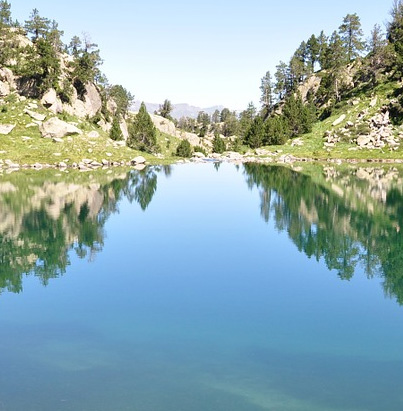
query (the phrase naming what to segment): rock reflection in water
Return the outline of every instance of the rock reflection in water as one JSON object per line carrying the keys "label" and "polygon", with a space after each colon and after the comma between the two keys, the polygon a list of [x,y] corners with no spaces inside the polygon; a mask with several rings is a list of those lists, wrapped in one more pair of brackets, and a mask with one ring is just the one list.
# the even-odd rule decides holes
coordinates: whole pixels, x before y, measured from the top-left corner
{"label": "rock reflection in water", "polygon": [[273,217],[277,230],[287,231],[294,244],[309,257],[323,258],[329,269],[337,270],[339,277],[348,280],[353,276],[358,266],[362,266],[368,277],[378,276],[382,278],[385,294],[403,304],[403,256],[402,252],[403,240],[401,229],[403,222],[403,171],[393,167],[335,167],[312,165],[303,168],[293,169],[277,166],[265,166],[254,164],[245,164],[245,174],[249,187],[256,187],[260,190],[261,204],[261,215],[267,221]]}
{"label": "rock reflection in water", "polygon": [[62,275],[69,264],[69,251],[74,250],[79,257],[91,260],[104,246],[104,226],[109,216],[117,211],[119,202],[124,198],[138,202],[141,208],[145,210],[155,194],[157,186],[157,175],[161,170],[168,176],[171,172],[170,167],[148,167],[141,171],[125,172],[114,170],[107,174],[103,172],[88,174],[66,175],[66,181],[45,173],[19,173],[3,177],[0,181],[0,292],[5,289],[12,292],[21,292],[23,287],[23,275],[33,274],[39,277],[41,282],[46,285],[50,279]]}

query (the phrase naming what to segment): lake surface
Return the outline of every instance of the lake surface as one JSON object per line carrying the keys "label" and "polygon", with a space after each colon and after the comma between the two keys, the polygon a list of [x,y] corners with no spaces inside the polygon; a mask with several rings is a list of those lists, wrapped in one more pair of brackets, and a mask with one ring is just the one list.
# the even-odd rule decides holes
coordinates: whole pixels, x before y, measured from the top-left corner
{"label": "lake surface", "polygon": [[116,170],[87,173],[34,172],[0,175],[0,411],[201,410],[403,410],[403,231],[403,174],[399,169],[316,166],[292,169],[276,166],[217,164],[189,164],[127,172]]}

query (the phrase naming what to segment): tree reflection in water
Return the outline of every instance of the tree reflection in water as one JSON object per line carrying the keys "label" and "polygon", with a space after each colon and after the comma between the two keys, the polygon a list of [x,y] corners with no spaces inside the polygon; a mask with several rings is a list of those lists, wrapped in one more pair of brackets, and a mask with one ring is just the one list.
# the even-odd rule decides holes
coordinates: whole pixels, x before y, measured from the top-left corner
{"label": "tree reflection in water", "polygon": [[104,246],[104,226],[110,215],[118,211],[118,206],[123,198],[139,203],[142,210],[146,209],[152,200],[157,188],[157,174],[162,171],[168,177],[171,173],[171,167],[163,167],[147,167],[143,170],[126,172],[114,170],[110,176],[100,172],[97,176],[81,174],[76,176],[81,182],[62,182],[54,178],[41,179],[41,174],[19,173],[9,176],[0,181],[0,289],[18,293],[22,291],[24,275],[32,274],[38,277],[45,286],[50,279],[64,274],[69,263],[69,252],[73,249],[78,257],[92,259]]}
{"label": "tree reflection in water", "polygon": [[286,167],[276,166],[264,166],[256,164],[246,164],[244,169],[248,186],[258,188],[260,192],[262,217],[266,222],[272,217],[278,230],[286,231],[299,250],[304,252],[308,257],[323,258],[328,268],[337,271],[341,279],[350,279],[354,274],[358,265],[363,267],[368,277],[378,276],[382,277],[385,294],[403,304],[403,239],[401,229],[403,222],[403,175],[397,168],[370,168],[346,167],[338,169],[334,167],[312,166],[297,171]]}

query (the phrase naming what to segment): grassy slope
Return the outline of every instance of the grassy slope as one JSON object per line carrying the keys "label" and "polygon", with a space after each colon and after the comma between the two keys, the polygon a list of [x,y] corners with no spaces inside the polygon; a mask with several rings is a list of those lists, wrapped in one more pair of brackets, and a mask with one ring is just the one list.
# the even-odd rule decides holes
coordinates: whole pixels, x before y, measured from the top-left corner
{"label": "grassy slope", "polygon": [[[0,104],[0,124],[17,124],[9,135],[0,135],[0,160],[10,159],[14,162],[21,164],[47,163],[52,165],[63,161],[68,164],[77,163],[85,159],[91,159],[99,162],[103,159],[111,161],[128,161],[138,155],[144,156],[149,162],[158,164],[171,163],[173,159],[171,153],[175,150],[179,139],[158,132],[158,142],[163,158],[158,158],[152,155],[115,144],[104,131],[94,124],[65,114],[59,115],[62,120],[75,123],[82,130],[83,134],[63,138],[64,143],[55,143],[50,139],[41,138],[38,126],[26,128],[26,125],[34,123],[29,115],[23,112],[29,103],[38,103],[34,100],[16,101],[15,96],[8,96],[4,104]],[[38,108],[31,111],[47,115],[47,119],[53,115],[38,104]],[[97,138],[88,138],[88,133],[95,130],[101,135]]]}
{"label": "grassy slope", "polygon": [[[383,150],[369,149],[359,149],[353,152],[348,148],[359,147],[355,144],[338,142],[334,148],[326,148],[323,144],[325,131],[342,128],[347,121],[355,122],[358,113],[365,109],[369,110],[367,118],[373,116],[379,109],[382,106],[389,103],[389,96],[398,85],[395,83],[388,83],[380,85],[371,91],[371,94],[378,97],[376,105],[371,109],[369,103],[373,98],[363,92],[355,92],[349,100],[359,100],[358,105],[351,105],[348,101],[343,101],[330,117],[323,121],[315,123],[312,132],[301,136],[301,140],[304,142],[303,146],[291,146],[292,140],[281,146],[266,146],[269,151],[282,150],[283,154],[291,154],[297,157],[304,158],[316,158],[321,160],[332,159],[355,159],[359,160],[370,159],[403,159],[403,144],[396,150],[391,150],[385,147]],[[346,114],[346,118],[339,126],[333,127],[332,123],[343,114]]]}

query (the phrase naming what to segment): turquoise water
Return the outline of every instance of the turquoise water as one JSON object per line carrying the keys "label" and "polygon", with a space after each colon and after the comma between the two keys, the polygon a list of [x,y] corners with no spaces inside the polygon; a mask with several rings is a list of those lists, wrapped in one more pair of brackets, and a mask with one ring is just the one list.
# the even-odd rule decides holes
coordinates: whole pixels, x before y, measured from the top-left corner
{"label": "turquoise water", "polygon": [[0,411],[29,410],[235,410],[402,410],[403,355],[402,262],[402,174],[397,169],[339,169],[316,167],[296,171],[279,167],[190,164],[142,171],[70,175],[14,174],[0,178]]}

